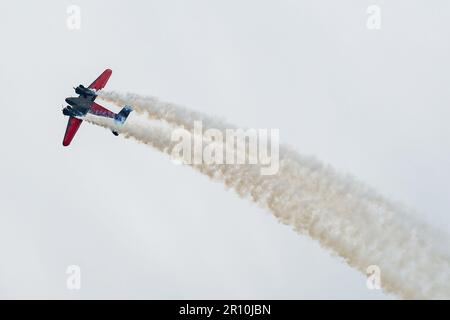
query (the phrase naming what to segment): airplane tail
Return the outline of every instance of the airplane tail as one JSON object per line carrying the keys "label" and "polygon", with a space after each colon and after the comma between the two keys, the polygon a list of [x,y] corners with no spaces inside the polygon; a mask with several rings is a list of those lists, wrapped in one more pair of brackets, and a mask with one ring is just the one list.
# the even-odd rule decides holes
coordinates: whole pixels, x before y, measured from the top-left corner
{"label": "airplane tail", "polygon": [[124,123],[129,115],[133,110],[131,106],[127,106],[123,107],[121,111],[117,114],[116,113],[115,119],[116,123],[120,124],[124,124]]}
{"label": "airplane tail", "polygon": [[[126,120],[129,115],[133,110],[131,106],[125,105],[127,106],[123,107],[121,111],[117,114],[116,114],[114,118],[116,123],[122,125],[124,124]],[[115,131],[112,131],[114,135],[118,136],[117,135],[119,134]]]}

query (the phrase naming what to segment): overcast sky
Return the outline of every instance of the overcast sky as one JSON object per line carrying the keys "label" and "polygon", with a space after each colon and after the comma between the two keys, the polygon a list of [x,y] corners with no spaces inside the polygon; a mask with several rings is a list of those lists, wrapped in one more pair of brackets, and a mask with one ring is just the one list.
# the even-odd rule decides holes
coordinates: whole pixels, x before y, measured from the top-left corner
{"label": "overcast sky", "polygon": [[[330,0],[250,1],[18,1],[0,1],[0,105],[2,109],[0,173],[0,298],[371,298],[392,298],[379,291],[366,289],[366,278],[323,249],[317,243],[281,224],[271,215],[187,167],[175,166],[168,157],[135,142],[115,137],[109,132],[84,123],[70,147],[64,149],[61,144],[67,120],[61,113],[62,104],[77,84],[89,85],[106,67],[114,70],[107,89],[146,93],[222,118],[236,125],[257,128],[279,128],[282,141],[366,182],[388,198],[408,205],[419,218],[450,233],[450,169],[449,83],[450,73],[450,3],[446,1],[334,1]],[[82,273],[81,290],[66,289],[66,267],[78,264]],[[68,30],[66,9],[73,4],[81,9],[81,30]],[[367,29],[368,5],[377,5],[381,10],[381,30]]]}

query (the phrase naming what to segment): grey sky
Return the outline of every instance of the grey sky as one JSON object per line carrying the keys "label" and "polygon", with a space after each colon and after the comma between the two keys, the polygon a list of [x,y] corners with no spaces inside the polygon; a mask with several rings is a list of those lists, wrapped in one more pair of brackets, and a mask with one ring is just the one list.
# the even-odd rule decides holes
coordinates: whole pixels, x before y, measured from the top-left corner
{"label": "grey sky", "polygon": [[[61,146],[66,120],[60,110],[65,97],[73,94],[72,86],[89,83],[107,67],[114,70],[107,88],[153,95],[213,115],[220,116],[237,125],[259,128],[279,128],[282,141],[366,182],[387,197],[410,206],[418,217],[449,233],[450,147],[449,107],[450,3],[446,1],[330,1],[161,1],[75,1],[0,1],[0,81],[2,109],[0,179],[0,298],[389,298],[379,291],[366,289],[366,278],[320,248],[318,244],[278,223],[274,217],[188,168],[174,165],[167,157],[144,146],[115,136],[107,131],[84,124],[68,149]],[[78,291],[66,290],[66,268],[73,263],[82,269],[82,288]],[[67,8],[71,3],[81,7],[81,30],[71,31],[66,28]],[[373,3],[381,7],[381,30],[366,29],[367,7]]]}

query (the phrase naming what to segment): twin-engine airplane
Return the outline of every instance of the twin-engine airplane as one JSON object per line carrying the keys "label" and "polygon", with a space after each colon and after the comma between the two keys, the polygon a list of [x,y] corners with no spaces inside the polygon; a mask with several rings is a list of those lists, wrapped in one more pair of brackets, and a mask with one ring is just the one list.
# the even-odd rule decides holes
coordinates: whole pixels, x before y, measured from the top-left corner
{"label": "twin-engine airplane", "polygon": [[[133,109],[129,106],[126,106],[117,114],[109,110],[94,102],[97,96],[96,92],[104,88],[112,73],[113,70],[107,69],[88,87],[81,85],[74,89],[79,96],[66,98],[65,101],[70,105],[65,107],[62,111],[64,115],[69,116],[69,120],[67,126],[63,142],[63,146],[68,146],[71,142],[83,121],[83,117],[88,113],[95,114],[93,115],[114,119],[119,124],[123,125],[128,116]],[[114,135],[118,136],[118,132],[112,131]]]}

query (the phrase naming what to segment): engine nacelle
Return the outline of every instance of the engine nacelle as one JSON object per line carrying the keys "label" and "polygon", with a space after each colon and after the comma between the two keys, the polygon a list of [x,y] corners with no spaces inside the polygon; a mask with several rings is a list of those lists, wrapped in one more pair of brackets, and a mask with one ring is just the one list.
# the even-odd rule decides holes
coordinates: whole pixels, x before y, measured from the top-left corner
{"label": "engine nacelle", "polygon": [[75,87],[75,92],[80,95],[86,97],[95,97],[97,96],[95,92],[90,89],[83,86],[84,85],[79,85],[76,89]]}
{"label": "engine nacelle", "polygon": [[70,106],[66,106],[68,107],[63,108],[62,113],[66,116],[73,116],[73,110]]}

